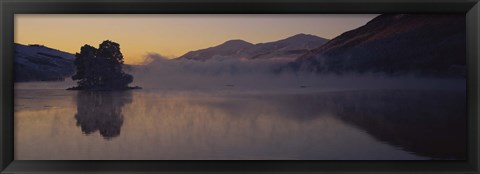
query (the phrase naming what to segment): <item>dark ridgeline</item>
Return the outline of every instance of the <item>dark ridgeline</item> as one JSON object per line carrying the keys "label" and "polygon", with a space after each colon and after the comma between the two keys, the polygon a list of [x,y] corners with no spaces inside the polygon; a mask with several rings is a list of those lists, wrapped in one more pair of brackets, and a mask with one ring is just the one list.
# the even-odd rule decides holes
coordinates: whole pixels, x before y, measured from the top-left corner
{"label": "dark ridgeline", "polygon": [[191,51],[175,59],[178,60],[189,60],[206,61],[214,59],[245,59],[249,60],[258,59],[269,59],[277,57],[291,58],[292,60],[306,53],[311,49],[316,48],[327,42],[328,40],[314,35],[304,34],[298,34],[281,40],[270,42],[254,44],[241,40],[229,40],[222,44],[209,48]]}
{"label": "dark ridgeline", "polygon": [[74,73],[74,67],[73,63],[75,56],[72,54],[54,49],[41,45],[25,45],[14,43],[14,58],[15,82],[43,81],[62,81],[66,78],[71,77]]}
{"label": "dark ridgeline", "polygon": [[72,76],[72,80],[77,80],[78,87],[68,88],[71,90],[84,90],[103,91],[120,90],[135,89],[140,87],[128,87],[129,83],[133,82],[133,76],[124,72],[122,68],[124,63],[122,54],[120,51],[120,44],[107,40],[100,44],[98,49],[89,45],[82,46],[80,53],[76,53],[74,63],[76,67],[76,74]]}
{"label": "dark ridgeline", "polygon": [[332,73],[336,74],[353,73],[381,73],[392,75],[412,74],[416,75],[440,77],[465,77],[466,69],[466,23],[464,14],[432,15],[400,14],[393,15],[381,15],[371,20],[365,25],[353,30],[344,33],[340,35],[321,46],[298,58],[295,62],[291,63],[289,67],[295,70],[322,73]]}
{"label": "dark ridgeline", "polygon": [[88,135],[97,131],[107,140],[119,136],[121,131],[121,128],[123,124],[123,117],[122,110],[123,106],[132,102],[132,95],[129,91],[109,92],[103,92],[81,91],[77,96],[76,100],[77,106],[77,112],[75,115],[76,123],[81,129],[84,134]]}

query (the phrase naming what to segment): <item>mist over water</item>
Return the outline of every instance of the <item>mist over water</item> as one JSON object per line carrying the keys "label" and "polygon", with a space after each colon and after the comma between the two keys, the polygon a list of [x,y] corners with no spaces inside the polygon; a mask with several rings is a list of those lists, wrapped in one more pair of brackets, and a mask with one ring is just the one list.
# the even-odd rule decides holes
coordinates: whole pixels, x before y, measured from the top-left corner
{"label": "mist over water", "polygon": [[[467,160],[467,118],[465,16],[456,15],[382,14],[350,31],[338,30],[340,35],[327,39],[304,32],[317,28],[313,25],[288,25],[288,20],[281,23],[285,26],[302,26],[284,33],[299,33],[279,40],[253,44],[242,40],[266,32],[279,32],[271,27],[263,28],[249,20],[239,26],[234,17],[225,20],[235,23],[235,30],[206,30],[206,35],[199,35],[196,31],[204,26],[219,28],[232,25],[206,25],[205,21],[198,23],[172,20],[178,28],[168,28],[184,34],[162,38],[162,42],[170,42],[174,36],[176,44],[160,44],[150,39],[135,38],[133,43],[121,38],[123,55],[120,51],[120,44],[109,40],[103,42],[98,48],[83,46],[78,56],[40,45],[28,45],[15,44],[15,82],[14,99],[14,159],[19,160]],[[223,38],[232,39],[215,46],[191,51],[174,60],[153,52],[145,55],[143,65],[123,65],[123,71],[119,68],[123,61],[138,60],[139,56],[131,56],[128,47],[135,47],[135,53],[163,49],[172,50],[214,43]],[[338,29],[344,19],[336,17],[335,21],[315,23]],[[73,74],[84,81],[78,85],[69,77],[63,81],[48,81],[62,79]],[[168,34],[164,30],[151,33],[133,25],[134,31],[150,34]],[[79,90],[65,90],[77,86]],[[305,16],[294,20],[300,22]],[[75,43],[70,45],[78,49]]]}
{"label": "mist over water", "polygon": [[64,89],[75,86],[75,82],[69,79],[59,82],[32,82],[15,84],[15,159],[22,160],[201,160],[207,159],[222,160],[285,160],[429,160],[433,159],[446,160],[465,159],[466,79],[430,78],[407,75],[394,77],[380,74],[349,74],[339,75],[302,73],[277,70],[290,61],[284,58],[255,60],[216,58],[206,61],[178,60],[168,60],[159,55],[152,54],[148,65],[127,68],[134,77],[133,85],[142,86],[142,90],[100,92],[70,91]]}
{"label": "mist over water", "polygon": [[381,73],[347,74],[340,75],[334,74],[320,74],[304,72],[295,72],[284,67],[293,60],[284,58],[266,59],[255,59],[251,60],[241,59],[235,59],[224,57],[218,57],[205,61],[178,59],[171,60],[158,54],[150,54],[144,57],[149,63],[145,65],[136,67],[129,71],[135,76],[134,83],[146,89],[179,90],[221,90],[226,89],[230,90],[255,91],[278,91],[299,90],[303,91],[318,90],[390,89],[465,89],[466,84],[465,79],[445,78],[419,77],[414,74],[398,76],[389,76]]}
{"label": "mist over water", "polygon": [[417,160],[440,159],[465,159],[465,135],[465,92],[448,90],[382,90],[294,93],[254,93],[211,91],[207,92],[156,90],[143,90],[108,92],[95,92],[69,91],[61,89],[18,89],[15,104],[15,159],[20,160],[146,160],[257,159],[278,160],[282,159],[321,160]]}

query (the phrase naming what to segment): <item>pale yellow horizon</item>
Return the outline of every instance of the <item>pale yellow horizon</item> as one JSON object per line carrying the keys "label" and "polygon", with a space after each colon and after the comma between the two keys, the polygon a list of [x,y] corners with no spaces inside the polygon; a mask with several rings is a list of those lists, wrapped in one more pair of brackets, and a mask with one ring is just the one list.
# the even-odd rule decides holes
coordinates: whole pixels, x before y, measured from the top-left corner
{"label": "pale yellow horizon", "polygon": [[131,64],[143,64],[144,56],[150,53],[157,53],[170,58],[178,57],[190,51],[206,48],[218,45],[232,39],[240,39],[255,44],[280,40],[301,33],[315,35],[327,39],[331,39],[347,31],[360,27],[378,15],[376,14],[253,14],[249,15],[245,14],[162,14],[138,15],[126,14],[122,15],[84,14],[16,14],[15,19],[14,42],[22,44],[38,44],[43,45],[70,53],[75,53],[79,51],[81,46],[86,44],[97,47],[103,40],[110,40],[119,43],[126,63]]}

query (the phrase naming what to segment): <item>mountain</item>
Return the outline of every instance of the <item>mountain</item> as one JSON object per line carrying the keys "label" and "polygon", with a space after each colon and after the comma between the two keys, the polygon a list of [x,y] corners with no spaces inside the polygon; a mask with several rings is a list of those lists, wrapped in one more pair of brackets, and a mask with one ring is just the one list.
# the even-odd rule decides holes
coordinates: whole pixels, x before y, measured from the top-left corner
{"label": "mountain", "polygon": [[423,15],[405,14],[389,15],[380,15],[359,28],[346,32],[331,40],[325,44],[303,55],[289,66],[296,70],[309,71],[321,73],[353,73],[378,72],[392,75],[405,74],[420,74],[430,76],[465,76],[466,69],[465,65],[466,61],[466,23],[464,15]]}
{"label": "mountain", "polygon": [[186,54],[181,56],[177,59],[199,60],[203,61],[211,59],[238,58],[236,59],[258,59],[281,58],[295,58],[306,53],[311,49],[316,48],[327,42],[328,40],[317,36],[304,34],[298,34],[282,40],[273,42],[254,44],[252,44],[242,40],[231,40],[217,46],[199,50],[191,51]]}
{"label": "mountain", "polygon": [[15,59],[14,57],[15,79],[16,82],[34,81],[43,81],[64,80],[64,78],[73,75],[74,71],[74,66],[73,62],[76,57],[72,54],[50,48],[40,45],[28,45],[15,44],[14,48],[15,52],[14,51]]}
{"label": "mountain", "polygon": [[184,59],[197,60],[201,60],[203,61],[217,57],[234,56],[238,55],[241,51],[249,47],[253,46],[253,44],[247,42],[242,40],[231,40],[217,46],[199,50],[195,51],[191,51],[180,57],[178,58]]}
{"label": "mountain", "polygon": [[243,51],[242,55],[250,59],[258,59],[279,58],[296,58],[306,53],[310,50],[318,47],[326,43],[328,40],[323,38],[312,35],[302,34],[298,34],[293,36],[292,36],[285,39],[273,42],[264,43],[260,43],[253,46]]}

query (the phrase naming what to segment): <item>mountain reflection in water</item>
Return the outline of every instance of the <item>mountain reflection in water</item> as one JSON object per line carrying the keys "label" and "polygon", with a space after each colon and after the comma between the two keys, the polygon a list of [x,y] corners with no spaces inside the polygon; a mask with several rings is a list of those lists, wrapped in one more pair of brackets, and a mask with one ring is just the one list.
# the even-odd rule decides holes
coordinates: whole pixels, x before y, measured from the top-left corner
{"label": "mountain reflection in water", "polygon": [[123,159],[127,160],[142,159],[316,159],[324,160],[349,159],[384,159],[388,160],[409,159],[466,159],[466,92],[461,90],[373,90],[301,93],[297,92],[275,93],[250,92],[244,93],[228,91],[207,92],[161,91],[99,92],[94,93],[48,90],[27,90],[18,92],[15,113],[15,159]]}
{"label": "mountain reflection in water", "polygon": [[[464,91],[426,91],[404,90],[388,90],[376,91],[363,91],[331,92],[318,95],[310,95],[278,96],[262,97],[266,101],[274,101],[283,116],[296,121],[307,121],[329,113],[342,121],[366,132],[378,140],[418,155],[442,159],[466,159],[466,139],[467,135],[466,124],[466,95]],[[239,106],[235,107],[229,106],[217,106],[226,109],[233,115],[246,109]]]}

